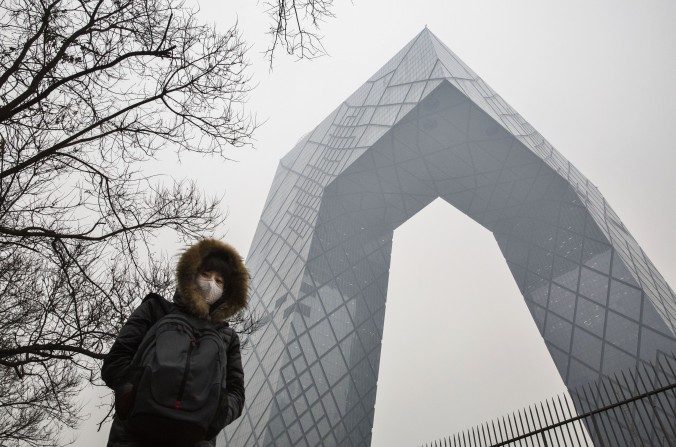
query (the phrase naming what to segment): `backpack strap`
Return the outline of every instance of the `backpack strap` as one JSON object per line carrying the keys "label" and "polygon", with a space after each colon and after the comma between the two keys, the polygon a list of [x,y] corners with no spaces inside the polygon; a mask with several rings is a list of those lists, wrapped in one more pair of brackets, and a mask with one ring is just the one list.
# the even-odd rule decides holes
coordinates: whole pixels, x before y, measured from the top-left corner
{"label": "backpack strap", "polygon": [[141,369],[137,365],[138,360],[137,355],[139,350],[142,350],[145,338],[149,332],[154,331],[156,323],[163,317],[173,310],[173,304],[157,293],[149,292],[142,300],[141,305],[149,301],[147,305],[151,314],[152,324],[146,331],[140,345],[136,347],[136,352],[132,358],[130,365],[130,372],[134,378],[132,381],[136,386]]}

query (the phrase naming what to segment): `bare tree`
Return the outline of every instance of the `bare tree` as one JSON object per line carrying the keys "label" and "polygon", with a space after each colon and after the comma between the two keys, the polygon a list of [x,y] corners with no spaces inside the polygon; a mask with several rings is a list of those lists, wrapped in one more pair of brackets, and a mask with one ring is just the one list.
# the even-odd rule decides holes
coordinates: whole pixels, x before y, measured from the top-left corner
{"label": "bare tree", "polygon": [[[163,152],[215,154],[227,160],[224,148],[250,146],[257,123],[243,108],[250,88],[245,47],[236,23],[224,32],[198,22],[195,11],[179,0],[1,0],[0,11],[0,445],[55,445],[64,426],[74,428],[81,419],[81,409],[74,398],[87,383],[100,384],[99,365],[118,331],[145,292],[169,293],[174,286],[174,262],[155,254],[151,244],[160,231],[172,231],[184,243],[215,234],[225,219],[219,208],[220,197],[204,198],[193,182],[146,174],[144,168]],[[288,33],[290,10],[298,6],[281,1],[270,58],[277,42],[284,42],[289,53],[304,57],[316,55],[315,34],[305,32],[298,15],[292,32]],[[251,333],[261,325],[257,316],[238,314],[232,321],[241,333]],[[302,3],[314,24],[331,2],[311,1]],[[290,38],[300,36],[300,43]]]}

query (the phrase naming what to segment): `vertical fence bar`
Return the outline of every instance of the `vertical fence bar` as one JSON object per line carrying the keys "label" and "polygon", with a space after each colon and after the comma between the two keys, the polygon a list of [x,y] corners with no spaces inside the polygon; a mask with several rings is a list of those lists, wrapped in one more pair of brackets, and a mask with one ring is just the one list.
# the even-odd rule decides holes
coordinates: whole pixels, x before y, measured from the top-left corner
{"label": "vertical fence bar", "polygon": [[[610,423],[610,427],[616,442],[615,445],[619,445],[619,439],[615,431],[614,424],[610,421],[609,412],[606,412],[606,416]],[[594,400],[594,405],[598,407],[599,405],[593,392],[591,385],[587,384],[591,395]],[[602,417],[603,415],[600,417],[604,430],[607,433],[605,422]],[[630,446],[626,441],[622,432],[621,427],[618,427],[622,436],[623,440],[625,441],[625,445]],[[603,404],[603,400],[599,389],[599,397],[601,400],[601,407]],[[586,392],[583,385],[583,390],[586,397]],[[609,441],[611,439],[608,437]],[[591,402],[590,405],[591,407]]]}
{"label": "vertical fence bar", "polygon": [[[664,393],[665,399],[671,410],[671,414],[671,418],[668,418],[669,422],[672,417],[673,418],[676,418],[676,411],[671,403],[671,401],[668,396],[668,393]],[[655,365],[650,365],[652,366],[656,376],[656,380],[660,387],[664,386],[659,379],[659,375],[655,369]],[[658,357],[658,364],[660,369],[664,370],[664,378],[667,383],[669,383],[666,371],[662,366]],[[665,411],[666,413],[666,406],[663,406]],[[668,362],[665,356],[665,362],[666,360],[668,365]],[[676,430],[674,430],[674,431],[676,435]],[[676,380],[676,376],[674,379]],[[645,369],[645,364],[644,367]],[[672,428],[673,430],[673,425]]]}
{"label": "vertical fence bar", "polygon": [[[635,401],[634,405],[638,414],[640,422],[644,429],[647,437],[650,442],[650,432],[647,425],[645,423],[640,410],[638,402]],[[622,399],[627,399],[624,395],[624,391],[616,375],[613,376],[618,383],[620,392],[622,395]],[[641,398],[640,401],[642,405],[643,405],[647,414],[647,409],[644,402]],[[643,441],[639,430],[639,438]],[[626,384],[626,378],[623,374],[624,380]],[[628,404],[627,407],[631,407]],[[654,432],[654,425],[653,430]]]}
{"label": "vertical fence bar", "polygon": [[[669,358],[665,353],[664,358],[665,362],[671,371],[672,375],[672,379],[671,380],[676,382],[676,374],[671,366],[670,360],[673,359],[676,364],[676,355],[672,354]],[[665,395],[665,398],[669,404],[672,411],[671,417],[676,420],[676,411],[671,404],[671,399]],[[676,399],[676,390],[672,389],[672,394]],[[665,371],[665,381],[669,382],[667,378],[666,368]],[[662,367],[660,362],[661,369]],[[659,358],[658,361],[659,364]]]}
{"label": "vertical fence bar", "polygon": [[[517,410],[519,418],[520,431],[523,436],[531,430],[525,429],[524,430],[524,426],[523,421],[521,417],[521,413],[520,410]],[[524,440],[526,444],[526,447],[530,447],[528,442],[530,438],[525,438]]]}
{"label": "vertical fence bar", "polygon": [[[670,401],[668,397],[666,391],[665,393],[659,393],[657,396],[657,400],[659,404],[662,408],[662,410],[675,438],[676,436],[676,430],[673,425],[671,420],[672,418],[667,412],[666,405],[663,404],[660,398],[662,394],[663,394],[666,400],[670,405]],[[646,376],[653,390],[664,386],[659,379],[658,373],[652,365],[653,371],[655,375],[655,380],[656,384],[652,382],[650,375],[645,365],[646,364],[641,364],[646,372]],[[665,430],[665,436],[669,435]],[[641,377],[641,375],[638,376]]]}
{"label": "vertical fence bar", "polygon": [[491,421],[492,426],[493,430],[493,434],[495,439],[495,444],[497,444],[502,441],[502,437],[501,435],[499,440],[495,429],[495,425],[494,421]]}
{"label": "vertical fence bar", "polygon": [[[547,422],[547,419],[545,410],[541,400],[540,405],[542,411],[543,417],[546,423],[545,426],[550,424],[552,422]],[[545,434],[549,436],[549,443],[553,445],[552,438],[551,430],[545,430]],[[557,446],[558,444],[558,438],[557,440]]]}
{"label": "vertical fence bar", "polygon": [[[629,423],[624,412],[620,407],[619,411],[617,406],[613,409],[615,414],[618,410],[623,418],[625,422],[631,440],[633,445],[636,445],[634,437],[631,432],[636,432]],[[612,402],[612,400],[606,386],[605,385],[605,381],[602,380],[601,383],[606,393],[609,402]],[[618,427],[623,438],[626,442],[620,421],[619,417],[617,417]],[[596,384],[598,390],[602,400],[603,400],[603,396],[601,392],[598,384]]]}
{"label": "vertical fence bar", "polygon": [[598,426],[597,418],[593,413],[591,416],[592,425],[593,425],[596,436],[599,441],[600,447],[605,447],[605,443],[603,440],[603,438]]}
{"label": "vertical fence bar", "polygon": [[[659,417],[655,409],[650,396],[646,396],[640,400],[644,407],[646,411],[646,416],[660,445],[663,445],[662,440],[660,434],[660,429],[655,424],[654,420],[650,416],[650,409],[657,420],[658,424],[661,428],[662,432],[664,432],[664,428]],[[629,371],[629,375],[636,390],[636,394],[640,395],[645,393],[641,392],[637,382],[634,377],[631,371]],[[629,381],[622,370],[622,375],[625,382]],[[645,392],[646,394],[648,391],[646,387]],[[645,383],[644,386],[645,389]]]}
{"label": "vertical fence bar", "polygon": [[[667,439],[666,435],[667,433],[666,427],[665,427],[659,414],[658,410],[655,405],[652,396],[647,396],[648,401],[649,403],[655,418],[656,418],[662,433],[665,437]],[[640,381],[643,386],[646,393],[648,392],[648,388],[645,383],[643,379],[642,375],[637,372],[636,377],[637,375]],[[628,372],[637,389],[639,388],[638,384],[635,377],[631,371]],[[658,432],[658,438],[661,436]]]}
{"label": "vertical fence bar", "polygon": [[[579,394],[579,390],[569,390],[571,399],[573,406],[576,412],[584,414],[585,412],[582,400]],[[588,423],[583,419],[578,420],[578,425],[583,436],[585,442],[585,446],[589,447],[587,436],[585,436],[586,431],[585,427]],[[591,430],[589,436],[593,442],[593,438],[591,435]],[[571,411],[569,407],[569,411],[572,415],[572,409]],[[566,399],[566,404],[568,407],[568,403]],[[577,407],[576,404],[576,397],[577,399]],[[605,447],[604,445],[599,447]]]}
{"label": "vertical fence bar", "polygon": [[[558,405],[557,407],[555,402],[553,400],[553,404],[557,417],[561,421],[568,419],[568,418],[565,414],[562,404],[561,405],[560,395],[557,395]],[[570,432],[570,424],[567,423],[561,426],[566,428],[566,432],[563,432],[562,428],[562,435],[565,440],[565,433],[568,433],[568,438],[570,442],[574,441]],[[561,413],[561,417],[558,416],[559,409]],[[579,442],[578,445],[579,447]]]}
{"label": "vertical fence bar", "polygon": [[[539,414],[537,405],[533,405],[534,408],[535,406],[535,416],[537,416],[538,420],[538,430],[543,428],[542,422],[540,419],[540,412]],[[533,417],[533,411],[532,407],[528,407],[531,413],[531,417]],[[536,436],[536,438],[534,438],[538,440],[538,445],[541,443],[540,438]],[[533,423],[535,423],[535,419],[533,419]],[[545,445],[547,445],[546,442]]]}
{"label": "vertical fence bar", "polygon": [[[484,443],[487,447],[488,447],[491,445],[490,438],[490,436],[487,443],[486,440],[486,436],[485,423],[482,423],[481,426],[482,435]],[[490,435],[490,430],[489,433]]]}
{"label": "vertical fence bar", "polygon": [[[539,425],[533,416],[532,409],[533,405],[528,406],[527,420],[531,422],[528,424],[533,426],[534,431],[539,429],[540,427]],[[536,445],[536,447],[540,447],[541,446],[541,442],[536,433],[532,438],[532,439]],[[525,409],[524,408],[524,413],[526,413]],[[530,418],[528,418],[528,415],[530,415]]]}
{"label": "vertical fence bar", "polygon": [[500,437],[500,442],[502,442],[506,440],[506,434],[503,435],[503,432],[502,427],[501,427],[499,418],[497,418],[497,424]]}
{"label": "vertical fence bar", "polygon": [[[573,431],[575,435],[578,447],[581,446],[580,440],[576,430],[576,426],[572,423],[567,423],[566,426],[567,431],[571,442],[573,441],[573,437],[570,433],[570,427],[572,424]],[[559,395],[557,397],[560,409],[564,420],[568,420],[572,417],[572,413],[567,415],[564,408]],[[564,398],[565,400],[565,395]]]}
{"label": "vertical fence bar", "polygon": [[[527,430],[530,432],[534,430],[535,425],[534,421],[530,420],[526,411],[526,407],[524,407],[522,411],[523,411],[524,415],[523,416]],[[536,437],[532,436],[529,437],[530,445],[532,447],[537,447],[539,444],[536,445],[537,439]],[[533,428],[530,428],[532,424]]]}
{"label": "vertical fence bar", "polygon": [[[553,415],[552,414],[548,398],[544,401],[546,402],[547,410],[548,410],[551,421],[554,423],[558,422],[558,420],[555,420]],[[554,428],[549,431],[553,431],[556,439],[556,446],[565,445],[560,443],[557,428]]]}
{"label": "vertical fence bar", "polygon": [[[673,376],[675,380],[676,378],[676,373],[672,367],[671,368],[671,364],[668,360],[666,354],[665,357],[665,362],[671,371]],[[676,361],[676,356],[672,355],[671,357],[675,359]]]}
{"label": "vertical fence bar", "polygon": [[[519,436],[518,430],[516,430],[516,434],[513,426],[512,428],[512,418],[509,414],[507,417],[507,421],[508,421],[511,434],[510,437],[512,439]],[[520,447],[522,446],[522,443],[520,439],[518,442]]]}
{"label": "vertical fence bar", "polygon": [[[589,447],[586,432],[584,428],[583,419],[580,419],[577,421],[579,429],[573,424],[574,429],[579,446],[582,446],[582,443],[579,441],[578,432],[582,435],[584,442],[585,447]],[[573,413],[568,402],[568,397],[564,394],[564,401],[568,410],[570,417],[573,417]],[[602,439],[599,447],[604,447]],[[572,396],[571,399],[572,401]]]}
{"label": "vertical fence bar", "polygon": [[[512,419],[511,415],[507,415],[507,422],[509,426],[510,438],[511,439],[518,437],[518,430],[516,433],[512,423]],[[521,440],[519,440],[518,443],[519,447],[521,447]],[[515,447],[516,446],[516,442],[514,442]]]}
{"label": "vertical fence bar", "polygon": [[510,436],[507,430],[507,427],[505,423],[504,422],[504,415],[502,418],[498,419],[498,425],[501,429],[501,433],[502,433],[502,429],[504,429],[505,436],[505,440],[508,441],[510,438]]}

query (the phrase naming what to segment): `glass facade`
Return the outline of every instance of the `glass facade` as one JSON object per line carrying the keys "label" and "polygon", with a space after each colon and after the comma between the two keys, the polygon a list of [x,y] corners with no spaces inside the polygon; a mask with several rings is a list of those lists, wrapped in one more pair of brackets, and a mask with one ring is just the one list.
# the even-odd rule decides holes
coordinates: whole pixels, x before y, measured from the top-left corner
{"label": "glass facade", "polygon": [[439,196],[468,215],[494,235],[564,382],[571,388],[619,369],[654,360],[657,353],[675,351],[676,298],[674,293],[595,186],[426,28],[300,141],[280,161],[246,261],[252,275],[252,311],[265,315],[265,325],[251,337],[252,349],[243,353],[246,387],[245,413],[221,434],[218,445],[239,446],[369,446],[371,437],[393,231]]}

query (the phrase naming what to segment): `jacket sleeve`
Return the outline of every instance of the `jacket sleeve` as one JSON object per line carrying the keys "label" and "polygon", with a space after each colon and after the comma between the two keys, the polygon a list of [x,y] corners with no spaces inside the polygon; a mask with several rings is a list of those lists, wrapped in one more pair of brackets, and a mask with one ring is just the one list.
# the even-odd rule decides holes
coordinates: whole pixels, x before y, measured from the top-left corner
{"label": "jacket sleeve", "polygon": [[128,372],[128,368],[134,355],[144,336],[148,330],[155,322],[153,309],[152,299],[145,299],[134,311],[123,326],[111,348],[104,358],[101,372],[101,376],[106,385],[114,390],[127,381]]}
{"label": "jacket sleeve", "polygon": [[240,341],[237,333],[233,331],[233,338],[228,349],[227,356],[226,396],[227,412],[225,423],[226,426],[241,416],[243,410],[245,399],[244,374],[241,360]]}
{"label": "jacket sleeve", "polygon": [[241,360],[240,341],[237,333],[232,329],[233,334],[227,348],[225,387],[224,391],[220,397],[218,409],[213,419],[207,432],[207,438],[215,437],[224,427],[228,425],[240,416],[243,410],[245,400],[244,383],[244,375]]}

